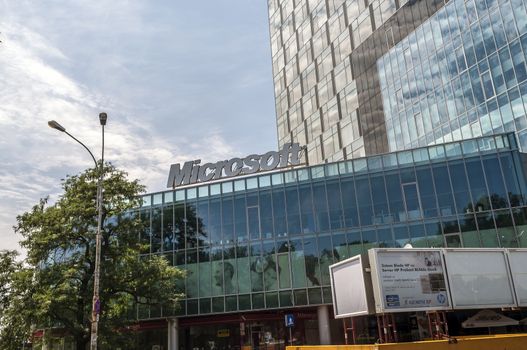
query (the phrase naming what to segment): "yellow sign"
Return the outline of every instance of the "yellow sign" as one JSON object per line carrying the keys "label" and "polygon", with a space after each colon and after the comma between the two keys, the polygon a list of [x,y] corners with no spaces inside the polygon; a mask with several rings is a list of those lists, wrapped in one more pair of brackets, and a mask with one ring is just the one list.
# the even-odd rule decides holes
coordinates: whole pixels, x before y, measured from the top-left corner
{"label": "yellow sign", "polygon": [[221,329],[217,331],[217,337],[228,337],[230,336],[230,332],[229,329]]}

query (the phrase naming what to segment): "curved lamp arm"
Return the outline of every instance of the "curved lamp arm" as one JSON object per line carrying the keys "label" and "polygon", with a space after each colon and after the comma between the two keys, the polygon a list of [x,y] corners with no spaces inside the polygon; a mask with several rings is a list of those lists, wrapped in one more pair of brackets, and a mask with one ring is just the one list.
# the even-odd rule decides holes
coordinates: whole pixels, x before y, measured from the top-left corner
{"label": "curved lamp arm", "polygon": [[53,120],[52,120],[48,122],[48,126],[61,132],[63,132],[73,139],[81,145],[87,150],[95,164],[95,168],[97,169],[98,165],[96,160],[94,156],[87,146],[84,144],[82,142],[66,131],[66,129],[57,122]]}

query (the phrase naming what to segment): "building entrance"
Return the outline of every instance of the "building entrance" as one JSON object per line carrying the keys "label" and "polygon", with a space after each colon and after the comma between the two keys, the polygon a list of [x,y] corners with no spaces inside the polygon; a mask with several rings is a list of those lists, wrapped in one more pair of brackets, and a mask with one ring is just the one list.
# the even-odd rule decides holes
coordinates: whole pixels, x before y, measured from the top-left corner
{"label": "building entrance", "polygon": [[284,328],[276,321],[256,322],[249,324],[250,336],[249,342],[245,342],[244,349],[259,350],[281,350],[285,349],[286,339]]}
{"label": "building entrance", "polygon": [[199,326],[191,326],[180,331],[180,348],[196,350],[284,350],[286,345],[286,338],[285,331],[279,322],[275,321],[259,322],[246,322],[225,324],[221,325]]}
{"label": "building entrance", "polygon": [[318,331],[316,313],[312,310],[294,311],[295,323],[291,330],[291,339],[289,339],[289,329],[285,327],[284,314],[275,312],[263,313],[255,313],[224,315],[211,318],[193,318],[179,319],[179,349],[204,350],[284,350],[291,340],[293,345],[318,344]]}

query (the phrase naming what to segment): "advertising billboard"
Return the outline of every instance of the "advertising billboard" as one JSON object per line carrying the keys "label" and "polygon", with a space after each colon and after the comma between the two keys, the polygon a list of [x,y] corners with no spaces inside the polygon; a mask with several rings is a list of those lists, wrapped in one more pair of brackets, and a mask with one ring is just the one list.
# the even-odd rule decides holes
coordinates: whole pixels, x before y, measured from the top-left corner
{"label": "advertising billboard", "polygon": [[373,305],[370,276],[365,271],[369,266],[367,257],[363,259],[362,255],[358,255],[335,264],[329,266],[334,312],[335,318],[341,318],[365,315],[369,314],[373,312]]}
{"label": "advertising billboard", "polygon": [[448,270],[448,278],[451,294],[453,307],[458,309],[491,308],[512,307],[516,306],[515,301],[512,284],[507,263],[506,251],[503,249],[476,249],[466,248],[464,249],[444,249],[444,256]]}
{"label": "advertising billboard", "polygon": [[375,308],[377,313],[441,310],[451,309],[450,297],[441,249],[411,249],[370,249],[368,253],[371,266],[371,272],[375,303]]}
{"label": "advertising billboard", "polygon": [[527,249],[508,249],[508,253],[510,269],[515,292],[518,306],[523,307],[527,306]]}

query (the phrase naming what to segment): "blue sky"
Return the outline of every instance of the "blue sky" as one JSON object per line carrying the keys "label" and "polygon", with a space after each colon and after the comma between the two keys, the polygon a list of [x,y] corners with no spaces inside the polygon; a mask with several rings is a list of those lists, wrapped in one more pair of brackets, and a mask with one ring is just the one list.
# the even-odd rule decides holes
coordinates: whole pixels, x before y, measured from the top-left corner
{"label": "blue sky", "polygon": [[0,0],[0,192],[0,249],[15,249],[19,239],[12,230],[16,215],[28,210],[41,198],[49,195],[54,200],[60,192],[60,180],[68,174],[75,174],[92,165],[89,155],[71,139],[47,127],[47,120],[55,119],[90,147],[95,154],[100,154],[100,130],[97,113],[104,111],[108,113],[105,158],[129,173],[131,178],[138,178],[152,191],[164,190],[170,164],[195,159],[214,161],[276,149],[277,143],[266,1],[257,0],[187,1],[110,0],[100,1],[58,1]]}

